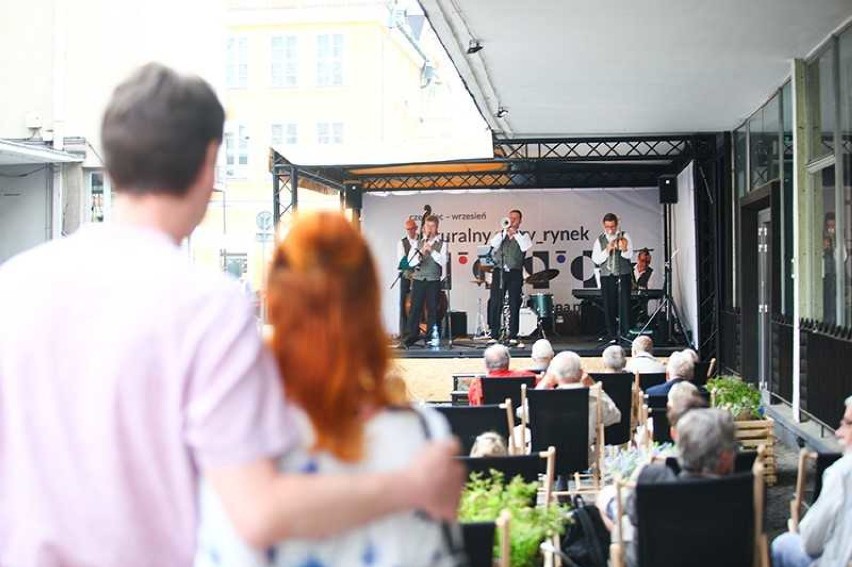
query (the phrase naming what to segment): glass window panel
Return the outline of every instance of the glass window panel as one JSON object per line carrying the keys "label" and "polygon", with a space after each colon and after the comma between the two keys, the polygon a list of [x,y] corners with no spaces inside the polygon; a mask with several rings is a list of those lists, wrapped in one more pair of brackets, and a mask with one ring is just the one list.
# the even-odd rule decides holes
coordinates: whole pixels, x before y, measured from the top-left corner
{"label": "glass window panel", "polygon": [[816,215],[814,226],[818,233],[814,239],[818,249],[818,257],[822,258],[817,276],[822,285],[822,320],[828,323],[836,323],[837,299],[837,256],[836,252],[838,243],[836,229],[835,192],[835,183],[834,166],[830,166],[811,175],[816,200],[814,208]]}
{"label": "glass window panel", "polygon": [[826,49],[818,58],[808,65],[807,74],[808,115],[811,134],[809,156],[811,160],[821,158],[834,152],[835,105],[833,49]]}
{"label": "glass window panel", "polygon": [[747,178],[746,164],[747,148],[746,126],[744,125],[734,131],[734,145],[735,151],[734,160],[735,176],[736,196],[743,197],[747,192],[746,188]]}
{"label": "glass window panel", "polygon": [[840,146],[838,154],[843,180],[842,188],[843,194],[843,210],[842,227],[844,244],[841,261],[843,266],[842,274],[844,305],[844,325],[852,325],[852,267],[850,263],[849,256],[852,251],[852,96],[852,28],[848,28],[839,38],[838,44],[839,56],[840,126]]}
{"label": "glass window panel", "polygon": [[784,224],[782,239],[782,270],[784,297],[782,312],[787,315],[792,315],[794,310],[793,297],[793,279],[792,268],[794,256],[793,241],[793,228],[796,221],[793,217],[793,134],[792,111],[792,87],[790,81],[783,86],[781,95],[782,115],[782,186],[783,220]]}

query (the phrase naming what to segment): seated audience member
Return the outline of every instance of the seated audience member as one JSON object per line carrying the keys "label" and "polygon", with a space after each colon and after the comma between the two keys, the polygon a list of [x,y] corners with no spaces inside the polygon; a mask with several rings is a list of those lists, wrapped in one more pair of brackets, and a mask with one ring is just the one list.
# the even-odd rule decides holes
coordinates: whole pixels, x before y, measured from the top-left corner
{"label": "seated audience member", "polygon": [[[378,277],[372,256],[365,240],[345,217],[337,213],[324,212],[298,216],[274,254],[268,279],[269,316],[273,329],[270,347],[284,378],[282,386],[294,414],[291,433],[298,442],[277,462],[280,470],[291,473],[308,473],[314,476],[392,472],[406,466],[429,440],[450,437],[448,424],[438,412],[427,407],[413,408],[405,404],[397,380],[388,380],[389,351],[381,317]],[[328,537],[294,537],[278,543],[265,555],[246,547],[236,535],[223,512],[227,503],[205,488],[201,492],[198,565],[271,565],[282,566],[324,565],[361,565],[364,557],[380,557],[386,565],[430,565],[450,555],[440,524],[422,514],[401,511]],[[322,356],[317,356],[316,344],[326,345]],[[347,340],[354,333],[359,341]]]}
{"label": "seated audience member", "polygon": [[[536,374],[526,371],[513,371],[509,369],[511,360],[511,356],[508,348],[499,344],[495,344],[488,347],[484,352],[483,357],[487,373],[483,379],[513,377],[535,377]],[[477,378],[471,381],[470,387],[468,391],[468,399],[470,405],[482,405],[483,401],[483,394],[481,380]]]}
{"label": "seated audience member", "polygon": [[633,339],[631,351],[631,359],[625,366],[626,371],[636,373],[658,373],[665,372],[665,366],[656,359],[653,355],[653,341],[649,336],[641,335]]}
{"label": "seated audience member", "polygon": [[677,440],[677,424],[680,418],[684,416],[689,410],[700,408],[707,408],[707,401],[701,396],[697,387],[690,382],[681,382],[674,385],[668,393],[667,406],[667,418],[669,423],[672,439]]}
{"label": "seated audience member", "polygon": [[532,366],[527,370],[533,373],[539,375],[543,374],[547,369],[554,355],[554,351],[549,340],[545,339],[538,339],[533,345],[531,351]]}
{"label": "seated audience member", "polygon": [[624,352],[621,346],[617,345],[611,345],[604,350],[602,354],[602,358],[605,370],[608,373],[620,373],[624,371],[626,361],[624,356]]}
{"label": "seated audience member", "polygon": [[[677,457],[681,472],[677,475],[665,463],[653,463],[637,469],[633,476],[637,484],[646,484],[668,482],[687,481],[692,478],[724,476],[733,472],[737,445],[733,418],[728,411],[716,409],[692,409],[678,420]],[[634,492],[622,494],[626,515],[622,527],[628,566],[637,565],[634,535],[636,527],[641,520],[635,512]],[[616,515],[615,489],[608,487],[600,493],[597,501],[608,528],[612,531]]]}
{"label": "seated audience member", "polygon": [[667,396],[669,391],[675,384],[686,381],[692,382],[694,367],[694,363],[692,358],[688,353],[680,352],[675,352],[669,358],[666,371],[667,373],[666,382],[650,388],[644,393],[650,397],[655,396]]}
{"label": "seated audience member", "polygon": [[481,434],[476,438],[471,449],[470,457],[496,457],[508,455],[508,450],[504,439],[498,432],[490,431]]}
{"label": "seated audience member", "polygon": [[776,567],[805,567],[810,566],[823,567],[848,565],[852,560],[852,396],[845,399],[845,412],[835,433],[844,449],[844,456],[824,471],[820,495],[799,524],[799,533],[786,533],[779,536],[772,542],[772,564]]}
{"label": "seated audience member", "polygon": [[[572,351],[563,351],[556,355],[552,361],[545,376],[535,389],[569,389],[590,387],[593,383],[590,377],[583,371],[581,357]],[[603,426],[608,426],[617,423],[621,420],[621,412],[609,396],[600,388],[591,388],[589,398],[589,442],[590,448],[596,438],[596,418],[597,396],[599,391],[602,413]]]}

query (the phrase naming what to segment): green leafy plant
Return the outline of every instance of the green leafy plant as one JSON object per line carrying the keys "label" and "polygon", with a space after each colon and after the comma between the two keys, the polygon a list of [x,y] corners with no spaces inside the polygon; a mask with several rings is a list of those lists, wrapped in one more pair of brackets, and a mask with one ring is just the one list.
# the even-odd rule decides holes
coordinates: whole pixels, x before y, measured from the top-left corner
{"label": "green leafy plant", "polygon": [[[537,489],[537,483],[525,483],[519,475],[506,484],[502,473],[492,470],[490,476],[484,476],[477,473],[473,473],[462,494],[459,512],[459,521],[495,521],[503,510],[508,510],[511,516],[510,531],[510,564],[514,567],[532,567],[536,565],[539,554],[539,545],[545,538],[553,534],[563,534],[566,523],[567,506],[553,504],[547,508],[532,506]],[[499,553],[499,543],[495,543],[495,553]]]}
{"label": "green leafy plant", "polygon": [[736,420],[761,419],[762,415],[761,398],[759,390],[752,385],[735,376],[721,376],[707,381],[707,390],[711,393],[714,407],[725,409],[731,412]]}

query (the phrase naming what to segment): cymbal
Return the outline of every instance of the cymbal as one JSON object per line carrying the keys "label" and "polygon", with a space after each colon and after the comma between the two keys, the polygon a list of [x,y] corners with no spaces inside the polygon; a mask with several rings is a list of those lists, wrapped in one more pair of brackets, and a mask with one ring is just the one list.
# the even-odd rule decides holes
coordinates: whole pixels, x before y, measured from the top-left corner
{"label": "cymbal", "polygon": [[556,269],[547,269],[535,273],[529,276],[525,279],[525,283],[534,285],[539,284],[543,284],[548,282],[558,276],[560,270]]}

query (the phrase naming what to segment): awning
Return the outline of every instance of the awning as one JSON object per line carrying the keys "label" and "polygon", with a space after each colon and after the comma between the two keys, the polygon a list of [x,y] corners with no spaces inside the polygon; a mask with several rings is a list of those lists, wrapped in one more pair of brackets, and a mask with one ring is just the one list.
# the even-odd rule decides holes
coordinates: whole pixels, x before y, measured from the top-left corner
{"label": "awning", "polygon": [[58,163],[79,163],[83,161],[83,157],[60,151],[55,150],[46,146],[11,141],[0,139],[0,166],[41,164]]}

